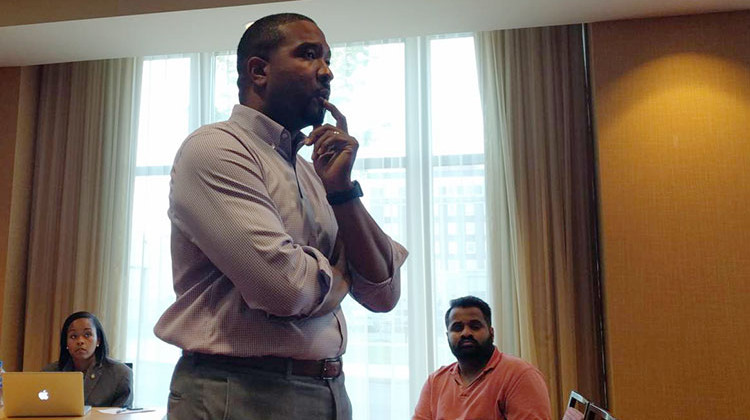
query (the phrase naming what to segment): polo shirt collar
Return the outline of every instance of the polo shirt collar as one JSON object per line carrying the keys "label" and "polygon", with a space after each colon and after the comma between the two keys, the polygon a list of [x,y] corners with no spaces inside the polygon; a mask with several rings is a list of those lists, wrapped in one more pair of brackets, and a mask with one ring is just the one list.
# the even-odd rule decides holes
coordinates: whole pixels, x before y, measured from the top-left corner
{"label": "polo shirt collar", "polygon": [[[473,383],[477,381],[482,377],[491,371],[495,369],[500,362],[502,358],[503,353],[498,350],[495,346],[491,357],[478,376],[471,382]],[[456,362],[451,369],[451,375],[458,384],[462,384],[463,382],[460,376],[460,370],[459,364],[460,363]]]}

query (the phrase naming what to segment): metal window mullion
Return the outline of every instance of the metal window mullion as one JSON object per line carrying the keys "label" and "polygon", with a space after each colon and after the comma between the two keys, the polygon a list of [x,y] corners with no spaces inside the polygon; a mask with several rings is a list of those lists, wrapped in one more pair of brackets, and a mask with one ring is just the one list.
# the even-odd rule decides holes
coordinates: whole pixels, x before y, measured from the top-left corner
{"label": "metal window mullion", "polygon": [[417,38],[406,38],[404,47],[405,61],[405,140],[406,214],[407,239],[410,254],[408,268],[408,297],[409,349],[410,409],[416,406],[419,395],[416,384],[420,378],[425,378],[431,363],[424,362],[431,353],[428,349],[430,341],[426,334],[428,330],[426,325],[427,303],[425,287],[426,271],[423,248],[423,234],[421,222],[422,206],[420,151],[421,126],[419,121],[421,103],[420,96],[419,69],[420,65],[419,44]]}
{"label": "metal window mullion", "polygon": [[197,129],[202,123],[202,117],[201,119],[203,105],[202,104],[203,95],[202,88],[202,75],[201,54],[196,53],[194,54],[189,54],[190,64],[189,91],[188,120],[188,132],[191,132]]}
{"label": "metal window mullion", "polygon": [[432,268],[430,255],[429,230],[430,226],[429,203],[430,196],[429,179],[424,177],[429,174],[429,167],[425,168],[425,139],[424,108],[426,104],[424,90],[426,86],[422,78],[424,63],[424,43],[422,39],[413,37],[405,39],[405,125],[406,135],[405,156],[406,196],[406,220],[408,244],[410,255],[408,267],[408,303],[410,340],[409,345],[410,407],[412,411],[418,400],[422,382],[434,365],[432,306],[431,274]]}
{"label": "metal window mullion", "polygon": [[216,53],[200,53],[200,81],[201,103],[200,126],[214,122],[214,95],[215,67],[215,63]]}
{"label": "metal window mullion", "polygon": [[434,252],[433,246],[434,242],[433,228],[434,222],[433,178],[431,120],[431,103],[430,57],[429,38],[418,37],[420,63],[419,70],[420,92],[419,99],[421,104],[419,119],[421,127],[419,143],[421,147],[419,157],[420,161],[422,201],[421,212],[423,235],[424,262],[426,269],[424,273],[425,295],[427,303],[426,310],[426,323],[429,347],[427,360],[428,364],[428,372],[432,372],[437,368],[436,363],[437,350],[434,346],[435,340],[434,304],[435,300]]}

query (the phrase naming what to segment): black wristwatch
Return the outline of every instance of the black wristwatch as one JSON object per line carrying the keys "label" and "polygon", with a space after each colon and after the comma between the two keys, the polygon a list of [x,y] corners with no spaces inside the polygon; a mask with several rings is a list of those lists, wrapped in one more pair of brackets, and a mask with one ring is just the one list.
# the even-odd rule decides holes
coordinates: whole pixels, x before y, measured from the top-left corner
{"label": "black wristwatch", "polygon": [[352,200],[363,196],[363,193],[359,183],[355,180],[351,189],[348,190],[329,193],[326,196],[327,200],[330,205],[337,205],[345,203]]}

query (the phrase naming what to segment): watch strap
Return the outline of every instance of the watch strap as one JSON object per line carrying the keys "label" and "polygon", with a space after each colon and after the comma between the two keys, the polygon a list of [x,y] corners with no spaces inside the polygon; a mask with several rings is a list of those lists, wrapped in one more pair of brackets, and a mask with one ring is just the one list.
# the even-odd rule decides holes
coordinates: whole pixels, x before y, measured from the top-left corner
{"label": "watch strap", "polygon": [[355,179],[352,186],[349,190],[333,192],[327,194],[326,196],[327,200],[330,205],[337,205],[345,203],[352,200],[363,196],[363,193],[359,183]]}

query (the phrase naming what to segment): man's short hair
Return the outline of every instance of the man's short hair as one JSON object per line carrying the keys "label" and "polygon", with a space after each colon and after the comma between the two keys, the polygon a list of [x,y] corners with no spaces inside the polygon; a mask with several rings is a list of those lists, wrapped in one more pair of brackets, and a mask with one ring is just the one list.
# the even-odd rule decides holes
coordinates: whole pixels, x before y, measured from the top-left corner
{"label": "man's short hair", "polygon": [[449,328],[449,315],[452,310],[457,307],[464,308],[476,307],[476,308],[480,309],[488,326],[491,326],[491,310],[488,304],[480,298],[473,296],[465,296],[463,297],[457,298],[450,301],[450,306],[445,314],[445,320],[446,328]]}
{"label": "man's short hair", "polygon": [[240,94],[247,85],[245,78],[245,69],[247,60],[252,57],[259,57],[265,60],[268,60],[272,52],[283,40],[283,35],[280,29],[282,25],[298,21],[308,21],[314,24],[316,23],[310,18],[301,14],[291,13],[280,13],[266,16],[252,23],[246,30],[240,40],[237,49],[237,65],[238,77],[237,84],[240,90]]}

